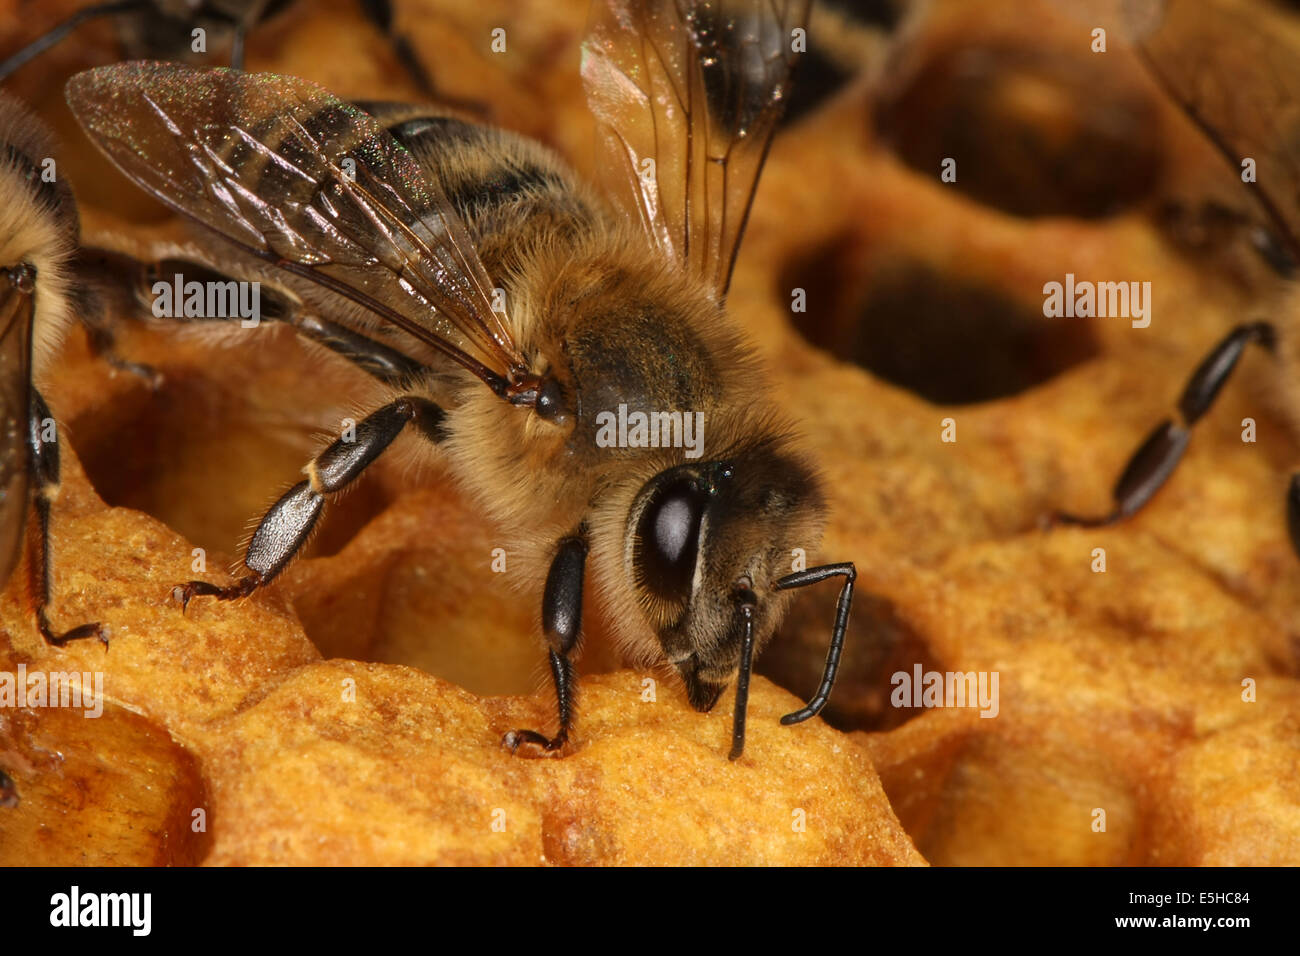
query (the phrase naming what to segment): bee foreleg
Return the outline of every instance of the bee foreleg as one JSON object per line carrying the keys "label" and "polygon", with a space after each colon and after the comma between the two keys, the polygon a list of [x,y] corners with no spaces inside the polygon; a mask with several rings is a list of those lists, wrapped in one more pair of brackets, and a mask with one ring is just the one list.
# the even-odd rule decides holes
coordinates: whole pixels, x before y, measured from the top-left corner
{"label": "bee foreleg", "polygon": [[1059,522],[1093,527],[1111,524],[1132,516],[1148,502],[1171,475],[1186,449],[1192,426],[1207,412],[1234,369],[1248,343],[1255,342],[1272,351],[1275,341],[1274,328],[1265,321],[1238,326],[1214,347],[1189,378],[1178,404],[1181,424],[1167,418],[1146,438],[1127,464],[1113,490],[1114,509],[1102,517],[1087,517],[1058,512],[1054,519]]}
{"label": "bee foreleg", "polygon": [[567,742],[573,725],[576,690],[576,677],[570,656],[577,648],[581,635],[582,599],[588,543],[581,533],[561,540],[547,576],[543,597],[542,616],[543,630],[550,646],[549,660],[556,693],[559,718],[559,731],[553,739],[533,730],[512,730],[503,737],[502,745],[515,754],[524,744],[541,750],[530,755],[558,755]]}
{"label": "bee foreleg", "polygon": [[738,608],[744,618],[745,632],[742,641],[741,655],[736,688],[732,748],[729,754],[729,759],[734,761],[740,758],[744,750],[749,688],[752,669],[754,644],[753,627],[753,613],[755,602],[752,592],[746,588],[742,600]]}
{"label": "bee foreleg", "polygon": [[50,440],[46,440],[47,429],[54,420],[43,398],[36,389],[31,388],[29,400],[28,440],[30,469],[35,493],[34,498],[38,519],[37,539],[39,578],[36,613],[38,628],[45,641],[54,646],[63,646],[72,641],[87,638],[99,639],[107,648],[109,641],[109,630],[98,623],[84,624],[58,635],[51,628],[47,614],[52,588],[50,525],[51,504],[58,494],[60,478],[60,464],[56,429]]}
{"label": "bee foreleg", "polygon": [[194,580],[174,590],[184,609],[193,596],[213,596],[220,600],[229,600],[246,596],[269,582],[285,568],[306,541],[322,511],[327,495],[340,491],[358,477],[397,437],[408,423],[415,423],[422,435],[433,441],[440,439],[444,412],[438,405],[422,397],[406,396],[376,410],[356,425],[355,435],[338,438],[305,467],[308,479],[297,484],[281,497],[262,518],[247,548],[243,563],[249,572],[233,585],[224,587]]}
{"label": "bee foreleg", "polygon": [[856,570],[852,562],[821,566],[790,574],[778,579],[774,586],[778,591],[807,586],[840,575],[846,577],[837,601],[836,616],[822,680],[816,693],[806,706],[781,718],[781,723],[786,726],[801,722],[817,715],[828,701],[837,673],[850,613]]}

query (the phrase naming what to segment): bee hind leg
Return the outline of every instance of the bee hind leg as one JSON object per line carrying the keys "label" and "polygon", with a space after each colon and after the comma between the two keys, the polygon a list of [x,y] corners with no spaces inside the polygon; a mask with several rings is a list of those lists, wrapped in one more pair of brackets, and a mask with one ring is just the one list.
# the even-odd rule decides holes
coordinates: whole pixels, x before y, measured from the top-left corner
{"label": "bee hind leg", "polygon": [[573,725],[576,693],[576,677],[571,656],[580,642],[583,586],[588,545],[585,537],[581,534],[561,539],[547,576],[543,597],[542,618],[543,629],[550,646],[549,661],[557,698],[560,731],[553,738],[532,730],[513,730],[504,735],[501,746],[520,756],[558,756],[566,745]]}
{"label": "bee hind leg", "polygon": [[1214,347],[1189,378],[1178,404],[1180,423],[1167,418],[1151,432],[1128,462],[1113,490],[1114,507],[1109,513],[1099,516],[1082,516],[1061,512],[1052,517],[1056,523],[1095,527],[1116,523],[1135,514],[1152,498],[1174,471],[1187,447],[1193,426],[1209,409],[1234,369],[1245,347],[1253,341],[1272,352],[1275,344],[1275,331],[1272,325],[1262,321],[1238,326]]}
{"label": "bee hind leg", "polygon": [[422,436],[436,442],[444,436],[442,425],[444,412],[437,404],[418,396],[405,396],[378,409],[356,425],[354,436],[336,439],[305,468],[308,478],[291,488],[266,513],[256,529],[245,554],[244,565],[248,572],[232,585],[223,587],[202,581],[191,581],[174,589],[173,595],[185,608],[195,596],[210,596],[224,601],[247,596],[270,581],[287,566],[309,537],[322,511],[327,495],[340,491],[354,480],[386,450],[408,424],[414,423]]}
{"label": "bee hind leg", "polygon": [[43,398],[35,388],[30,390],[28,430],[29,465],[35,490],[34,501],[38,519],[37,540],[39,577],[36,613],[38,630],[49,645],[60,647],[77,640],[98,639],[107,649],[109,642],[109,629],[98,623],[87,623],[58,634],[52,627],[47,612],[53,587],[50,524],[51,505],[59,490],[60,470],[56,424]]}

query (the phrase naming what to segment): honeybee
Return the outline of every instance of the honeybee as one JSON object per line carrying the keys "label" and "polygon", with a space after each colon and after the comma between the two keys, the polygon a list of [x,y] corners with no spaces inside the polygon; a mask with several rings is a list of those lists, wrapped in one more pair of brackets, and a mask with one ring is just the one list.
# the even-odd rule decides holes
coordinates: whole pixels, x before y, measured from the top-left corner
{"label": "honeybee", "polygon": [[10,579],[26,538],[28,512],[35,503],[39,529],[37,539],[39,579],[35,618],[45,641],[58,647],[75,640],[93,638],[108,644],[108,630],[95,622],[57,633],[46,615],[52,590],[50,511],[59,489],[59,457],[55,422],[35,383],[47,369],[64,330],[72,320],[79,300],[69,270],[79,234],[78,212],[70,189],[55,173],[51,138],[41,123],[11,98],[0,95],[0,193],[7,197],[0,215],[0,583]]}
{"label": "honeybee", "polygon": [[[1300,40],[1300,22],[1266,6],[1233,0],[1139,0],[1120,7],[1093,1],[1083,8],[1113,15],[1100,20],[1121,28],[1158,84],[1190,117],[1225,158],[1225,180],[1242,202],[1237,209],[1225,210],[1215,201],[1204,212],[1233,224],[1228,236],[1246,243],[1269,269],[1282,297],[1272,296],[1280,318],[1239,323],[1216,345],[1191,374],[1178,403],[1178,419],[1169,418],[1158,424],[1134,453],[1115,484],[1113,510],[1101,516],[1057,515],[1059,521],[1095,526],[1122,520],[1138,512],[1172,475],[1188,445],[1193,425],[1208,412],[1245,350],[1254,343],[1275,354],[1285,367],[1300,368],[1300,339],[1288,314],[1297,302],[1287,283],[1300,259],[1300,85],[1295,46]],[[1289,540],[1300,557],[1300,473],[1295,472],[1288,483],[1285,506]],[[1277,378],[1292,425],[1300,426],[1300,395],[1285,375]],[[1257,178],[1245,179],[1243,169],[1257,170]]]}
{"label": "honeybee", "polygon": [[[276,270],[301,310],[322,312],[348,339],[335,349],[381,375],[392,398],[323,451],[260,521],[233,585],[192,580],[175,591],[183,607],[196,597],[241,598],[271,582],[304,544],[329,496],[342,491],[408,427],[436,448],[450,473],[516,541],[526,563],[543,567],[541,618],[558,705],[557,731],[511,730],[502,745],[525,756],[559,755],[572,738],[583,589],[590,573],[630,660],[670,666],[696,710],[710,711],[733,678],[737,681],[730,757],[743,753],[748,686],[754,656],[772,636],[795,589],[831,578],[843,579],[823,679],[807,706],[781,719],[790,725],[816,716],[832,691],[851,605],[856,569],[848,562],[783,573],[794,548],[815,548],[826,511],[817,476],[764,387],[764,371],[725,311],[725,297],[755,187],[790,81],[808,11],[808,0],[732,2],[598,0],[583,53],[582,78],[598,123],[608,192],[592,191],[547,148],[516,135],[425,109],[387,105],[354,106],[299,78],[130,62],[77,74],[67,85],[67,101],[90,138],[137,185]],[[397,370],[374,355],[399,357]]]}

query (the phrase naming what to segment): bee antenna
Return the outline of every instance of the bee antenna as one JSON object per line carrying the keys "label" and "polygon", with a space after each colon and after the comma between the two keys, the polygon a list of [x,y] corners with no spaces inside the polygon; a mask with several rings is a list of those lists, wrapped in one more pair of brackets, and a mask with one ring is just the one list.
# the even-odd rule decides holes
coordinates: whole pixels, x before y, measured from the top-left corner
{"label": "bee antenna", "polygon": [[817,715],[828,701],[836,677],[850,613],[856,570],[853,562],[825,565],[790,574],[777,580],[773,585],[778,591],[808,586],[835,576],[844,576],[845,580],[837,601],[836,617],[821,683],[816,693],[806,706],[781,718],[781,723],[786,726],[802,722]]}

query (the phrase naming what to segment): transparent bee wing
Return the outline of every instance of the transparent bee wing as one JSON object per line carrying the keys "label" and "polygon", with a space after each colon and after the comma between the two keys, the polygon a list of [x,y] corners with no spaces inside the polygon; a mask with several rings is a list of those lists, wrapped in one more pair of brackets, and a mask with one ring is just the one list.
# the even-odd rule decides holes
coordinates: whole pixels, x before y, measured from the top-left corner
{"label": "transparent bee wing", "polygon": [[796,28],[806,28],[809,0],[593,0],[592,19],[583,51],[582,72],[588,102],[600,126],[600,167],[608,192],[641,226],[654,247],[716,288],[719,299],[725,297],[757,182],[784,101],[795,60]]}
{"label": "transparent bee wing", "polygon": [[492,286],[466,229],[437,184],[430,182],[415,159],[369,115],[305,80],[283,76],[135,61],[91,70],[71,78],[65,92],[73,112],[96,145],[133,181],[172,208],[263,259],[358,302],[374,313],[377,325],[388,324],[448,355],[504,396],[525,374],[524,361],[491,303]]}

